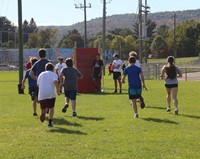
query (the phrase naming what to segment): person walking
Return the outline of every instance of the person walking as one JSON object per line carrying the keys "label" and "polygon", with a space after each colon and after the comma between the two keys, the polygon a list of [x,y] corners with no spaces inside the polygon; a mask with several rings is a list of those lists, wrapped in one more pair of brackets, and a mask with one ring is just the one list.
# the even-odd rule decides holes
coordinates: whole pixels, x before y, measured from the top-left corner
{"label": "person walking", "polygon": [[164,66],[163,67],[161,71],[161,75],[160,76],[164,81],[167,94],[166,97],[167,103],[168,105],[166,111],[169,112],[171,111],[171,98],[173,101],[173,103],[175,107],[174,114],[177,115],[178,115],[178,101],[177,97],[178,89],[178,82],[177,77],[182,77],[182,73],[180,69],[176,66],[175,65],[175,58],[173,56],[169,56],[167,59],[168,64]]}

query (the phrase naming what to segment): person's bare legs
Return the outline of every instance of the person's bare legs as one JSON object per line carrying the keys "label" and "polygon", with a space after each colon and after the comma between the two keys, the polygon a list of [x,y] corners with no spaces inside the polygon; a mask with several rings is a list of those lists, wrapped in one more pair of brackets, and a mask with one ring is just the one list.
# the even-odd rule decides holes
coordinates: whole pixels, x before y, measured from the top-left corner
{"label": "person's bare legs", "polygon": [[132,100],[132,104],[135,115],[134,116],[136,119],[138,117],[138,113],[137,106],[136,99],[132,99],[131,102]]}
{"label": "person's bare legs", "polygon": [[33,111],[35,115],[37,114],[36,110],[37,104],[37,99],[34,99],[32,102],[33,107]]}
{"label": "person's bare legs", "polygon": [[166,98],[168,106],[166,111],[170,111],[171,109],[171,88],[166,88],[167,93]]}
{"label": "person's bare legs", "polygon": [[120,93],[122,93],[122,86],[121,79],[118,79],[119,86],[120,90]]}
{"label": "person's bare legs", "polygon": [[76,109],[76,100],[71,100],[72,106],[72,116],[77,116]]}
{"label": "person's bare legs", "polygon": [[114,80],[114,85],[115,89],[114,93],[117,93],[117,80]]}
{"label": "person's bare legs", "polygon": [[175,87],[171,89],[171,94],[173,101],[173,103],[175,107],[175,114],[178,115],[178,101],[177,97],[178,87]]}
{"label": "person's bare legs", "polygon": [[49,108],[49,119],[53,120],[54,112],[54,106],[53,108]]}

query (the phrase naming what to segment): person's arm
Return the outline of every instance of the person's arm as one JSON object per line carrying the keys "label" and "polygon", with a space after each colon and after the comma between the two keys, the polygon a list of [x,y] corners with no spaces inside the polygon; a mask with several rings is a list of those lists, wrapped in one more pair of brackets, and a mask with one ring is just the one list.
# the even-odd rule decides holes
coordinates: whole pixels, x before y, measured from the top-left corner
{"label": "person's arm", "polygon": [[21,89],[23,89],[24,91],[25,87],[26,78],[23,78],[22,83]]}
{"label": "person's arm", "polygon": [[148,90],[145,84],[145,81],[143,73],[141,71],[140,75],[142,83],[142,86],[144,90]]}
{"label": "person's arm", "polygon": [[32,69],[31,69],[29,74],[32,79],[37,80],[37,79]]}
{"label": "person's arm", "polygon": [[177,77],[182,77],[182,73],[180,69],[178,67],[177,69]]}
{"label": "person's arm", "polygon": [[56,81],[55,79],[54,84],[56,88],[57,94],[60,95],[60,89],[57,79]]}
{"label": "person's arm", "polygon": [[125,82],[126,75],[123,75],[122,78],[121,82],[124,84]]}
{"label": "person's arm", "polygon": [[160,79],[161,77],[161,79],[165,79],[165,73],[166,71],[165,66],[164,66],[161,71]]}

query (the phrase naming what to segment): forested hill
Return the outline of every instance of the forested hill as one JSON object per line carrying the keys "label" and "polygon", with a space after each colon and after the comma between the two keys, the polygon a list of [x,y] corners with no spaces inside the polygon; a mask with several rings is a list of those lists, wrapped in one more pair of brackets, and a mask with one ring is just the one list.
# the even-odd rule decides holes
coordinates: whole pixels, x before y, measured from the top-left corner
{"label": "forested hill", "polygon": [[[176,19],[177,23],[188,20],[196,20],[200,21],[200,9],[196,9],[198,10],[188,10],[172,12],[167,11],[165,12],[149,13],[148,15],[148,19],[150,19],[155,22],[156,22],[157,26],[159,26],[165,24],[171,28],[173,27],[174,23],[174,13],[176,13]],[[129,28],[133,31],[133,25],[137,20],[137,15],[135,14],[119,14],[117,15],[113,15],[106,18],[106,31],[113,30],[116,28]],[[98,33],[102,31],[102,18],[97,18],[91,20],[87,22],[87,27],[88,37],[95,37],[97,33]],[[67,26],[52,26],[52,27],[57,29],[61,32],[60,33],[61,36],[74,29],[77,29],[83,36],[84,34],[84,22],[80,22],[73,25]],[[51,26],[39,26],[40,29],[44,29]]]}

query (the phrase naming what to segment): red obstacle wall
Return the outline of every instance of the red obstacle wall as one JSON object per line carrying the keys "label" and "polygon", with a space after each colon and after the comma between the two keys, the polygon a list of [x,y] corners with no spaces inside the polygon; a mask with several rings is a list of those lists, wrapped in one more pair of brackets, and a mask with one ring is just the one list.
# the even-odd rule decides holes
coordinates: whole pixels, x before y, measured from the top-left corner
{"label": "red obstacle wall", "polygon": [[76,48],[75,58],[76,64],[76,66],[83,75],[83,79],[79,79],[78,82],[78,92],[81,93],[93,93],[95,92],[95,88],[92,79],[92,69],[93,69],[92,65],[97,53],[98,53],[98,48]]}

